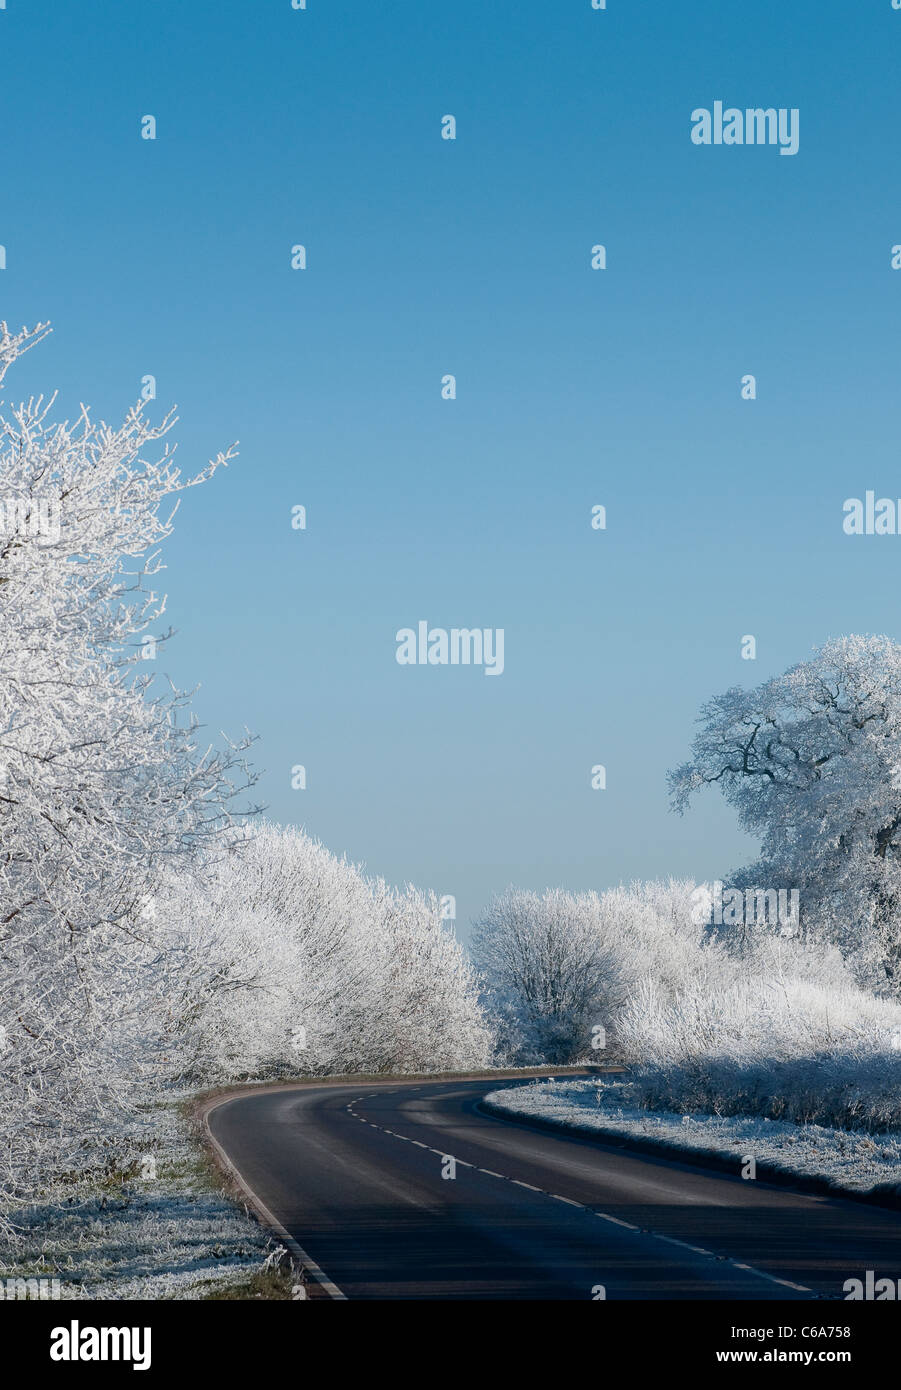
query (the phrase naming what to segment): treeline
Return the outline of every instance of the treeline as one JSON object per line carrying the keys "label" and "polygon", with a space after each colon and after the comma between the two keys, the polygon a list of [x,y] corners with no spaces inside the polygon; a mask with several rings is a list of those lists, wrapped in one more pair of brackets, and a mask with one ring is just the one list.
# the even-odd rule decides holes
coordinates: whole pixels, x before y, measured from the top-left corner
{"label": "treeline", "polygon": [[751,1114],[879,1131],[901,1126],[901,1003],[890,985],[875,993],[872,982],[884,979],[865,950],[847,956],[827,937],[783,935],[778,928],[737,929],[713,925],[699,909],[705,895],[692,882],[638,884],[599,894],[508,892],[489,905],[474,933],[473,953],[496,1038],[496,1060],[517,1063],[623,1060],[629,1062],[634,1092],[649,1108],[717,1114]]}
{"label": "treeline", "polygon": [[[244,796],[256,778],[245,760],[250,738],[219,748],[205,746],[185,696],[154,676],[165,648],[164,601],[156,592],[160,546],[170,533],[179,494],[211,477],[235,452],[220,453],[199,474],[183,479],[166,439],[173,419],[151,426],[139,404],[118,427],[93,422],[85,409],[74,423],[52,421],[49,401],[35,397],[0,415],[0,833],[0,1217],[25,1201],[70,1191],[88,1175],[128,1172],[152,1146],[155,1108],[167,1090],[253,1076],[470,1067],[488,1060],[489,1041],[472,970],[439,916],[437,899],[411,888],[399,892],[364,875],[302,834],[262,824]],[[0,327],[0,378],[48,329],[15,333]]]}

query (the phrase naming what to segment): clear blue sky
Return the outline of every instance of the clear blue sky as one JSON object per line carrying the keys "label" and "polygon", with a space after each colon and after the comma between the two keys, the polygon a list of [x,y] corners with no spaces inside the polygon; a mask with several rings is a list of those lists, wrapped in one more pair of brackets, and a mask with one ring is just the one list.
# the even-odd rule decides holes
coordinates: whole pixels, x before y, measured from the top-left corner
{"label": "clear blue sky", "polygon": [[[603,887],[635,876],[724,874],[747,854],[730,812],[713,796],[682,822],[667,811],[665,770],[685,757],[699,703],[730,684],[756,684],[842,631],[899,631],[901,537],[845,537],[841,502],[868,489],[901,497],[897,420],[900,273],[890,270],[890,247],[900,240],[901,16],[887,0],[613,1],[600,13],[585,0],[310,0],[304,12],[284,0],[10,1],[0,16],[3,55],[2,315],[16,325],[49,317],[56,331],[8,381],[11,395],[58,385],[66,412],[80,399],[116,419],[154,373],[160,406],[178,404],[181,463],[186,469],[238,438],[241,459],[184,501],[168,555],[169,617],[180,633],[159,661],[180,685],[201,684],[195,708],[212,731],[255,729],[262,796],[274,817],[297,823],[395,883],[408,879],[457,896],[459,927],[505,885]],[[504,627],[506,672],[492,680],[477,669],[399,667],[394,632],[423,618],[437,626]],[[790,158],[769,147],[698,148],[690,140],[690,112],[715,102],[800,108],[800,153]],[[592,244],[607,245],[607,272],[589,269]],[[607,505],[608,531],[590,529],[592,504]],[[742,374],[757,375],[758,400],[740,400]],[[290,247],[307,245],[308,270],[290,270]],[[607,791],[590,790],[592,764],[607,765]],[[291,530],[291,505],[308,507],[308,531]],[[758,638],[758,660],[739,659],[744,633]],[[293,764],[307,766],[308,790],[290,790]],[[441,116],[457,117],[457,141],[440,139]],[[441,400],[443,374],[457,375],[458,399]],[[157,117],[156,142],[139,138],[144,114]]]}

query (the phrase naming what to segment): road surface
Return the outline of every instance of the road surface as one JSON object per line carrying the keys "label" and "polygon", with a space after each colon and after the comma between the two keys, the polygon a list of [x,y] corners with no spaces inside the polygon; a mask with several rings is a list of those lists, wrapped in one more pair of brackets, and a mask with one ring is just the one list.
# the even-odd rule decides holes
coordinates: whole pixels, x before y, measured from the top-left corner
{"label": "road surface", "polygon": [[901,1276],[901,1214],[851,1201],[805,1194],[625,1150],[593,1139],[550,1133],[481,1113],[478,1101],[501,1081],[432,1082],[303,1086],[247,1095],[222,1103],[207,1115],[211,1133],[249,1188],[320,1269],[316,1293],[353,1299],[784,1299],[843,1298],[843,1282],[875,1269],[877,1278]]}

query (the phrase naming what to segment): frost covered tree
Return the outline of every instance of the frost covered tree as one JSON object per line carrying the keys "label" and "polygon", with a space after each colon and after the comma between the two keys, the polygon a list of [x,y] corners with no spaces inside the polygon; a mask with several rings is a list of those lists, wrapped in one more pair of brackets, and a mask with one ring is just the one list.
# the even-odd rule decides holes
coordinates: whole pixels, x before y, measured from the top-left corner
{"label": "frost covered tree", "polygon": [[[233,456],[221,453],[193,477],[182,478],[166,440],[174,418],[151,425],[138,404],[118,427],[94,422],[83,406],[74,423],[52,421],[53,397],[0,409],[0,1067],[0,1227],[9,1208],[99,1168],[125,1166],[139,1154],[149,1106],[173,1080],[198,1081],[316,1072],[454,1069],[485,1064],[491,1045],[472,970],[441,918],[436,896],[372,880],[301,833],[261,824],[249,833],[233,798],[255,780],[243,758],[249,739],[220,749],[204,746],[186,695],[155,682],[142,658],[149,633],[159,648],[165,601],[153,588],[181,492],[207,479]],[[0,326],[0,377],[47,329],[15,334]]]}
{"label": "frost covered tree", "polygon": [[593,1026],[608,1027],[623,989],[623,965],[613,944],[599,929],[599,901],[596,895],[573,896],[557,889],[542,894],[512,889],[492,901],[474,927],[472,945],[474,963],[481,974],[496,1027],[500,1054],[511,1062],[564,1064],[589,1055]]}
{"label": "frost covered tree", "polygon": [[[111,1147],[112,1117],[125,1111],[129,1089],[153,1057],[149,1043],[152,966],[159,952],[145,907],[165,874],[217,843],[228,831],[235,780],[249,784],[241,747],[204,748],[183,694],[157,690],[141,659],[141,637],[159,623],[166,605],[150,586],[160,567],[158,546],[170,533],[179,492],[208,478],[232,456],[221,453],[194,477],[182,478],[165,439],[173,416],[154,427],[136,405],[118,427],[94,422],[84,406],[73,423],[50,419],[55,397],[38,397],[0,411],[0,1052],[0,1189],[26,1193],[55,1174],[94,1161]],[[46,325],[16,334],[0,327],[0,376],[48,331]]]}
{"label": "frost covered tree", "polygon": [[849,636],[828,642],[809,659],[752,690],[730,689],[703,706],[690,760],[669,775],[675,810],[682,812],[699,789],[716,786],[738,813],[741,826],[761,839],[761,859],[732,879],[739,886],[797,887],[800,891],[802,929],[808,940],[821,936],[836,942],[863,976],[894,991],[901,991],[901,647],[884,636]]}
{"label": "frost covered tree", "polygon": [[177,1042],[184,1076],[194,1082],[281,1075],[464,1069],[484,1065],[490,1053],[490,1036],[479,1005],[476,978],[454,936],[441,920],[438,899],[414,888],[398,891],[336,856],[301,831],[262,823],[246,833],[242,843],[188,883],[178,877],[156,905],[157,920],[168,924],[167,955],[179,958]]}

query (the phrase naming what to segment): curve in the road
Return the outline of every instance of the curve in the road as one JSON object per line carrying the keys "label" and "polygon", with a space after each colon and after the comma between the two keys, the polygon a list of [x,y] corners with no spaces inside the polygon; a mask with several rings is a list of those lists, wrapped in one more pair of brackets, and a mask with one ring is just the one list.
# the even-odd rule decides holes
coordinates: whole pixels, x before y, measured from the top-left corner
{"label": "curve in the road", "polygon": [[285,1087],[222,1100],[206,1116],[212,1139],[269,1224],[297,1248],[324,1293],[346,1298],[727,1299],[842,1297],[842,1282],[872,1269],[891,1276],[901,1256],[901,1217],[894,1212],[753,1182],[604,1144],[596,1140],[545,1131],[480,1112],[479,1100],[496,1083],[483,1080]]}

